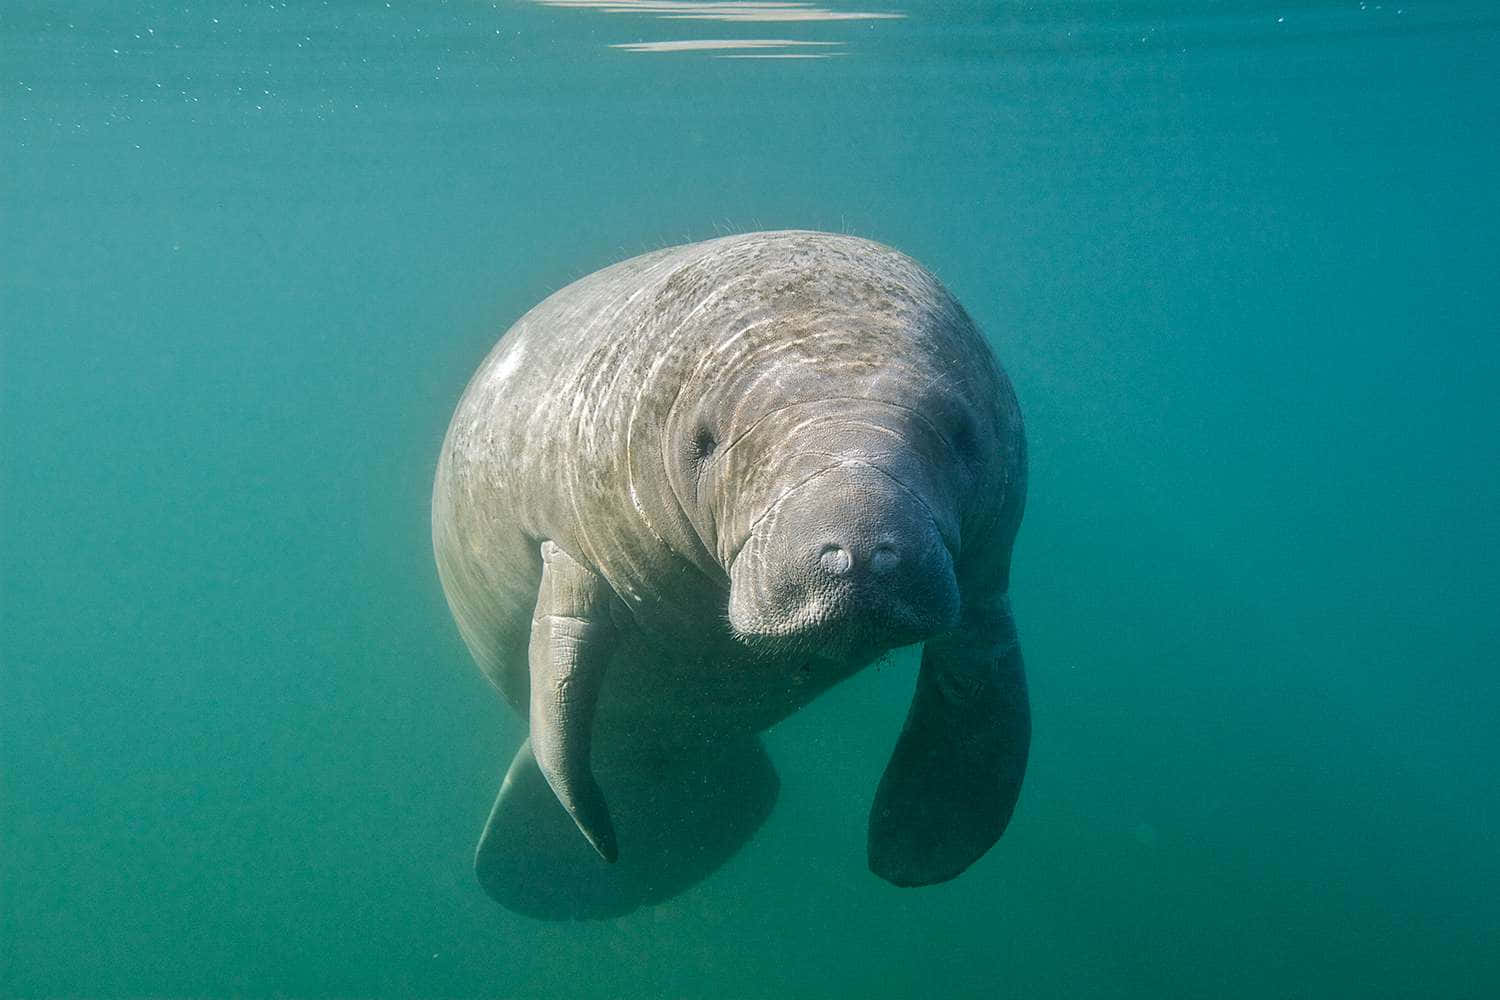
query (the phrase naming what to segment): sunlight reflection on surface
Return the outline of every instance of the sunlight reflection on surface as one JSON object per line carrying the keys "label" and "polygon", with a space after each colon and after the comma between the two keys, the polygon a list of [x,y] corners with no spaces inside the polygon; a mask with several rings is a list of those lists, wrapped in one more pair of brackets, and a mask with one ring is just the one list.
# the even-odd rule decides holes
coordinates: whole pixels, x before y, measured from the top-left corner
{"label": "sunlight reflection on surface", "polygon": [[905,18],[901,12],[839,11],[798,2],[770,3],[694,2],[687,0],[536,0],[543,6],[578,8],[614,13],[654,14],[671,19],[767,22],[832,21],[891,19]]}
{"label": "sunlight reflection on surface", "polygon": [[[631,14],[673,21],[710,21],[726,23],[784,23],[843,22],[904,19],[906,14],[894,11],[838,10],[801,2],[742,3],[738,2],[692,2],[688,0],[534,0],[541,6],[587,10],[615,14]],[[809,46],[842,46],[845,42],[784,39],[689,39],[610,43],[609,48],[636,53],[718,53],[714,58],[765,59],[817,59],[849,54],[845,52],[773,51],[720,51],[725,50],[786,50]]]}
{"label": "sunlight reflection on surface", "polygon": [[719,56],[723,58],[818,58],[846,54],[841,52],[768,52],[744,53],[736,50],[771,49],[783,49],[801,47],[841,47],[844,42],[783,39],[692,39],[680,40],[611,44],[611,48],[634,52],[701,52],[735,50],[736,54]]}

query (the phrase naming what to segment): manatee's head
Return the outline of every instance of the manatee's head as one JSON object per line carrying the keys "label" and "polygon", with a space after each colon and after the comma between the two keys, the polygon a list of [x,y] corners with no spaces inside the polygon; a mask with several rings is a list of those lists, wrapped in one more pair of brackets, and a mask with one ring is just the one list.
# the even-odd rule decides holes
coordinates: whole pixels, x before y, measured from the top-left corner
{"label": "manatee's head", "polygon": [[727,622],[738,640],[774,650],[791,648],[840,661],[867,660],[890,648],[925,640],[958,625],[964,547],[1004,542],[991,561],[1004,571],[1014,530],[1001,522],[1019,519],[1018,490],[1008,471],[1021,468],[1018,414],[1007,383],[968,317],[928,273],[894,252],[873,264],[860,257],[844,269],[823,259],[805,272],[762,265],[762,285],[735,286],[737,309],[722,340],[685,381],[667,424],[666,462],[674,491],[710,558],[728,578]]}

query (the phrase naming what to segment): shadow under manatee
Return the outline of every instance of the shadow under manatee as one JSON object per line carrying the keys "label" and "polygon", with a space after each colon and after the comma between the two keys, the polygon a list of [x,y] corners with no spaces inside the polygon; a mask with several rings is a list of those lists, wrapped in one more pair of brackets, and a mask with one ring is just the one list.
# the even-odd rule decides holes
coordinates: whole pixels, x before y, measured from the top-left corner
{"label": "shadow under manatee", "polygon": [[612,918],[675,896],[707,877],[737,852],[768,817],[779,792],[779,779],[758,737],[752,737],[720,747],[687,752],[666,763],[598,774],[618,837],[619,859],[609,864],[594,851],[557,800],[537,766],[527,740],[517,751],[480,840],[475,859],[476,875],[487,894],[508,909],[535,918],[553,920]]}

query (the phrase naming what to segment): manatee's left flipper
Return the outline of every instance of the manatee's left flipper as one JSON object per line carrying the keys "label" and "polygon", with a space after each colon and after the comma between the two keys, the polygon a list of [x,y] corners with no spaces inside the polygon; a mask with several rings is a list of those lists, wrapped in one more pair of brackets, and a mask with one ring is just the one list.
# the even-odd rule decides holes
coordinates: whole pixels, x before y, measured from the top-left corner
{"label": "manatee's left flipper", "polygon": [[530,690],[530,749],[540,770],[565,810],[600,856],[613,863],[618,856],[615,831],[590,762],[593,723],[604,672],[614,646],[615,632],[608,608],[612,593],[605,581],[550,540],[540,546],[544,566],[533,620],[529,648]]}
{"label": "manatee's left flipper", "polygon": [[869,825],[868,858],[871,871],[898,886],[918,886],[950,880],[983,855],[1003,833],[1018,799],[1030,743],[1030,712],[1021,655],[1007,598],[1001,595],[966,603],[959,630],[926,643],[914,698],[902,734],[877,790]]}

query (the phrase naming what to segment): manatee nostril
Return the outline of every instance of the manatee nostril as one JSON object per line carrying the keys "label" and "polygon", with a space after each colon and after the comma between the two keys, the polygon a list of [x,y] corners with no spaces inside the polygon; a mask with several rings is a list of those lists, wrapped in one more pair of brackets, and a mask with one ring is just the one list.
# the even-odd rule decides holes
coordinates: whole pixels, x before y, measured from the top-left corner
{"label": "manatee nostril", "polygon": [[873,571],[879,573],[886,573],[894,570],[900,561],[900,557],[894,548],[888,545],[879,545],[872,551],[870,558],[870,566]]}
{"label": "manatee nostril", "polygon": [[819,557],[821,565],[825,571],[836,576],[841,576],[847,573],[852,566],[852,557],[848,551],[835,544],[827,544],[822,549]]}

